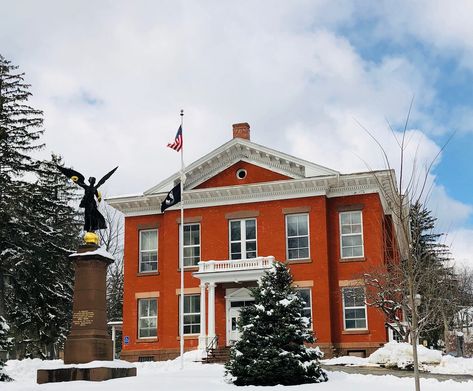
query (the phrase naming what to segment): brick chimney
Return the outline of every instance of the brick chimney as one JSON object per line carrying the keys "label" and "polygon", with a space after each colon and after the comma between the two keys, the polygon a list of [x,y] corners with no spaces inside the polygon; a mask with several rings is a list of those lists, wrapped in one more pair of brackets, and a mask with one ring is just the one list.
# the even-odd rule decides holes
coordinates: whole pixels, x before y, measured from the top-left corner
{"label": "brick chimney", "polygon": [[233,138],[240,138],[248,140],[250,140],[250,126],[249,124],[245,122],[246,123],[241,123],[233,124]]}

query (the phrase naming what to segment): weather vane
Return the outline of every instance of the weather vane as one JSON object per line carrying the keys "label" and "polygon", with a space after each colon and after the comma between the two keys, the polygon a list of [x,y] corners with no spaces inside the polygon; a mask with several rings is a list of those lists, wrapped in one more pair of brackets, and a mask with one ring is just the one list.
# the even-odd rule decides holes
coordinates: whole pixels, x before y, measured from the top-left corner
{"label": "weather vane", "polygon": [[85,230],[84,241],[87,243],[93,243],[98,245],[99,241],[99,237],[94,231],[107,228],[104,216],[98,211],[96,197],[98,202],[101,202],[101,194],[98,189],[119,167],[116,167],[100,179],[97,184],[95,184],[96,178],[91,176],[88,180],[89,184],[85,184],[85,177],[80,173],[72,169],[59,166],[57,167],[64,175],[72,180],[76,184],[84,189],[84,195],[79,206],[80,207],[85,209],[84,218],[84,232]]}

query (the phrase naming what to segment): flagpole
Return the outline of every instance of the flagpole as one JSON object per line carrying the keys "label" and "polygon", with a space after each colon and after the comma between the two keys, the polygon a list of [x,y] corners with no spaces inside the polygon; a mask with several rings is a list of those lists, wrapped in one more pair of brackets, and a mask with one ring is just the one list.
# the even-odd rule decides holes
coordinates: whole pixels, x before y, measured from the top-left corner
{"label": "flagpole", "polygon": [[[179,247],[180,269],[180,293],[181,291],[180,300],[180,311],[179,315],[180,319],[180,351],[181,363],[180,361],[181,371],[184,367],[184,319],[183,315],[184,311],[184,264],[183,244],[184,238],[183,232],[184,232],[184,163],[183,153],[184,149],[182,144],[180,152],[181,152],[181,167],[180,190],[181,194],[180,211],[180,220],[179,241],[180,245]],[[181,118],[181,131],[183,131],[183,122],[184,110],[181,110],[180,114]],[[182,134],[181,138],[183,143],[184,138]]]}

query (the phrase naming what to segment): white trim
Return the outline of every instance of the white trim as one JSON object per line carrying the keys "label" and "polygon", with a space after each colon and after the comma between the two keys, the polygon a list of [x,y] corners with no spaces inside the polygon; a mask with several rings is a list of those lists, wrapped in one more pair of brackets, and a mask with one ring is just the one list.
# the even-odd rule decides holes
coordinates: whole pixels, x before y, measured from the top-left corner
{"label": "white trim", "polygon": [[254,301],[254,297],[252,297],[250,292],[248,288],[242,287],[230,293],[227,293],[234,288],[227,289],[225,298],[226,300],[226,346],[230,346],[231,342],[230,336],[231,332],[231,319],[230,317],[231,303],[235,301]]}
{"label": "white trim", "polygon": [[[335,175],[313,178],[294,179],[235,186],[228,186],[204,189],[197,189],[186,191],[183,197],[185,201],[187,209],[219,206],[272,201],[287,199],[293,199],[317,196],[324,196],[328,198],[364,194],[379,194],[385,214],[391,214],[390,204],[385,197],[385,191],[397,191],[385,185],[384,191],[380,187],[380,183],[389,182],[394,173],[390,170],[385,170],[372,173],[361,173],[336,176]],[[109,204],[124,213],[126,217],[160,214],[160,206],[168,192],[158,194],[123,197],[115,197],[108,200]],[[179,208],[173,207],[168,210],[176,210]]]}
{"label": "white trim", "polygon": [[[297,213],[293,214],[287,214],[285,215],[286,241],[286,260],[291,260],[289,261],[305,259],[310,259],[311,254],[310,237],[310,228],[309,213]],[[289,249],[288,222],[288,217],[294,217],[297,216],[306,216],[307,225],[307,229],[308,251],[308,255],[307,257],[299,258],[289,258]],[[299,237],[303,237],[302,235],[300,236],[296,236]]]}
{"label": "white trim", "polygon": [[265,271],[272,267],[275,260],[273,256],[269,256],[245,260],[204,261],[199,263],[199,271],[193,273],[193,276],[200,279],[202,283],[208,283],[212,282],[217,283],[233,282],[237,283],[247,281],[256,281],[263,275]]}
{"label": "white trim", "polygon": [[[137,338],[141,340],[144,339],[153,339],[157,338],[158,334],[158,299],[155,297],[150,297],[148,298],[139,298],[137,301],[138,310],[137,329]],[[152,318],[156,318],[156,334],[157,335],[144,337],[140,336],[140,323],[141,319],[154,319]],[[156,303],[156,316],[141,316],[141,309],[140,302],[145,300],[148,301],[148,315],[149,313],[149,302],[154,300]],[[149,331],[149,328],[145,329]]]}
{"label": "white trim", "polygon": [[[195,312],[187,313],[184,312],[185,304],[182,310],[183,317],[182,315],[183,322],[184,320],[186,315],[198,315],[199,319],[199,332],[197,333],[185,333],[185,328],[186,324],[185,321],[182,328],[184,336],[196,336],[200,335],[200,331],[202,327],[201,320],[201,314],[202,310],[200,307],[198,313]],[[184,305],[186,297],[190,298],[191,297],[198,297],[199,306],[199,308],[201,304],[200,293],[194,293],[190,294],[184,294]],[[179,317],[179,324],[180,322],[180,315]],[[179,327],[179,332],[181,329],[181,327]],[[179,298],[179,304],[180,302],[180,296]],[[192,323],[193,326],[196,323]]]}
{"label": "white trim", "polygon": [[362,328],[347,328],[346,326],[345,311],[345,299],[344,290],[351,289],[359,289],[359,288],[363,289],[365,299],[366,297],[366,292],[364,287],[354,286],[350,286],[352,287],[346,287],[342,288],[342,292],[343,322],[343,330],[346,331],[352,331],[369,330],[368,320],[368,316],[366,302],[365,303],[363,307],[361,306],[347,307],[350,309],[357,309],[364,308],[365,314],[366,327]]}
{"label": "white trim", "polygon": [[[257,218],[246,218],[244,219],[232,219],[228,220],[228,226],[229,260],[233,259],[232,258],[231,243],[240,243],[240,246],[242,258],[239,259],[252,259],[258,257],[258,246],[257,223]],[[255,257],[248,258],[247,256],[246,241],[247,243],[246,234],[246,221],[250,220],[255,220],[255,226]],[[231,236],[231,222],[240,222],[240,241],[232,241]],[[253,238],[248,241],[253,241]]]}
{"label": "white trim", "polygon": [[[183,265],[184,269],[193,268],[195,268],[201,260],[202,258],[202,240],[201,229],[201,225],[198,221],[193,223],[184,223],[184,230],[186,226],[198,225],[199,229],[199,246],[198,244],[199,250],[199,259],[196,265],[185,265],[185,257],[184,252],[185,248],[192,248],[197,246],[195,245],[188,245],[186,246],[184,242],[182,246],[183,250]],[[183,230],[183,239],[185,242],[184,236],[185,232]]]}
{"label": "white trim", "polygon": [[[239,161],[246,161],[252,164],[278,172],[293,178],[301,178],[310,176],[339,175],[339,172],[328,168],[260,145],[244,139],[234,138],[191,164],[186,168],[186,190],[191,189],[206,181]],[[170,190],[175,180],[179,178],[180,174],[176,173],[144,192],[145,196],[162,192],[166,192]]]}
{"label": "white trim", "polygon": [[[241,168],[236,171],[236,177],[238,180],[242,180],[246,178],[247,174],[247,170],[243,168]],[[240,178],[239,174],[241,173],[244,173],[244,176]]]}
{"label": "white trim", "polygon": [[[159,246],[159,233],[158,228],[154,228],[150,229],[143,229],[138,231],[139,239],[139,245],[138,252],[139,250],[138,268],[138,272],[141,273],[154,273],[158,271],[159,269],[159,259],[158,254],[159,254],[158,250]],[[142,261],[142,252],[148,253],[156,251],[156,269],[154,270],[141,271]],[[154,232],[152,231],[156,232],[156,249],[142,251],[141,244],[142,246],[142,233],[147,232]],[[151,262],[146,262],[149,263]]]}
{"label": "white trim", "polygon": [[[310,327],[307,329],[312,330],[314,329],[314,324],[313,307],[312,288],[310,287],[298,287],[294,289],[297,291],[308,290],[309,292],[310,306]],[[305,305],[304,309],[307,308]]]}
{"label": "white trim", "polygon": [[[351,211],[345,211],[339,212],[339,237],[340,249],[339,251],[340,255],[340,259],[344,259],[363,258],[364,256],[364,238],[363,219],[363,215],[362,210],[353,210]],[[363,254],[354,256],[346,257],[348,256],[343,256],[343,250],[342,237],[353,236],[359,236],[357,235],[361,235],[361,245],[362,253]],[[360,213],[360,218],[361,232],[359,233],[343,234],[342,231],[342,215],[347,214],[355,213],[356,212]],[[349,246],[352,247],[354,246]]]}

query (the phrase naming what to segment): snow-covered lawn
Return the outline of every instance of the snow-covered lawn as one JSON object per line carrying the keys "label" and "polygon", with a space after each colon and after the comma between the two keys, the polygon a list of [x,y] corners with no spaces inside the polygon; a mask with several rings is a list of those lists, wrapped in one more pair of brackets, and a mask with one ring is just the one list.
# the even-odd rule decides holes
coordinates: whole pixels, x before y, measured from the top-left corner
{"label": "snow-covered lawn", "polygon": [[[412,345],[405,343],[390,342],[383,347],[374,352],[370,357],[364,358],[346,356],[321,361],[326,365],[366,366],[374,366],[378,367],[382,365],[388,367],[394,367],[403,369],[412,365]],[[442,356],[440,351],[428,349],[421,345],[418,345],[418,355],[421,370],[439,374],[463,374],[473,375],[473,358],[458,358],[450,356]]]}
{"label": "snow-covered lawn", "polygon": [[[224,382],[224,367],[218,364],[204,365],[192,361],[192,357],[187,356],[184,369],[180,371],[180,360],[161,362],[136,363],[138,373],[137,377],[118,379],[102,382],[90,382],[78,381],[66,383],[52,383],[40,385],[36,385],[36,369],[41,368],[48,368],[62,366],[62,361],[23,360],[23,361],[12,360],[7,363],[7,373],[17,381],[9,383],[0,383],[0,390],[5,391],[25,391],[33,390],[50,391],[54,390],[81,391],[127,391],[150,390],[181,391],[236,390],[266,390],[270,387],[245,387],[241,388]],[[383,391],[413,390],[413,378],[399,378],[389,375],[381,376],[350,374],[339,372],[329,372],[329,381],[325,383],[286,387],[280,386],[270,388],[278,391],[285,389],[307,391],[311,390],[332,391],[346,390],[355,391],[371,391],[378,390],[382,387]],[[473,387],[473,381],[460,383],[452,380],[441,382],[434,379],[421,379],[422,391],[471,391]]]}

